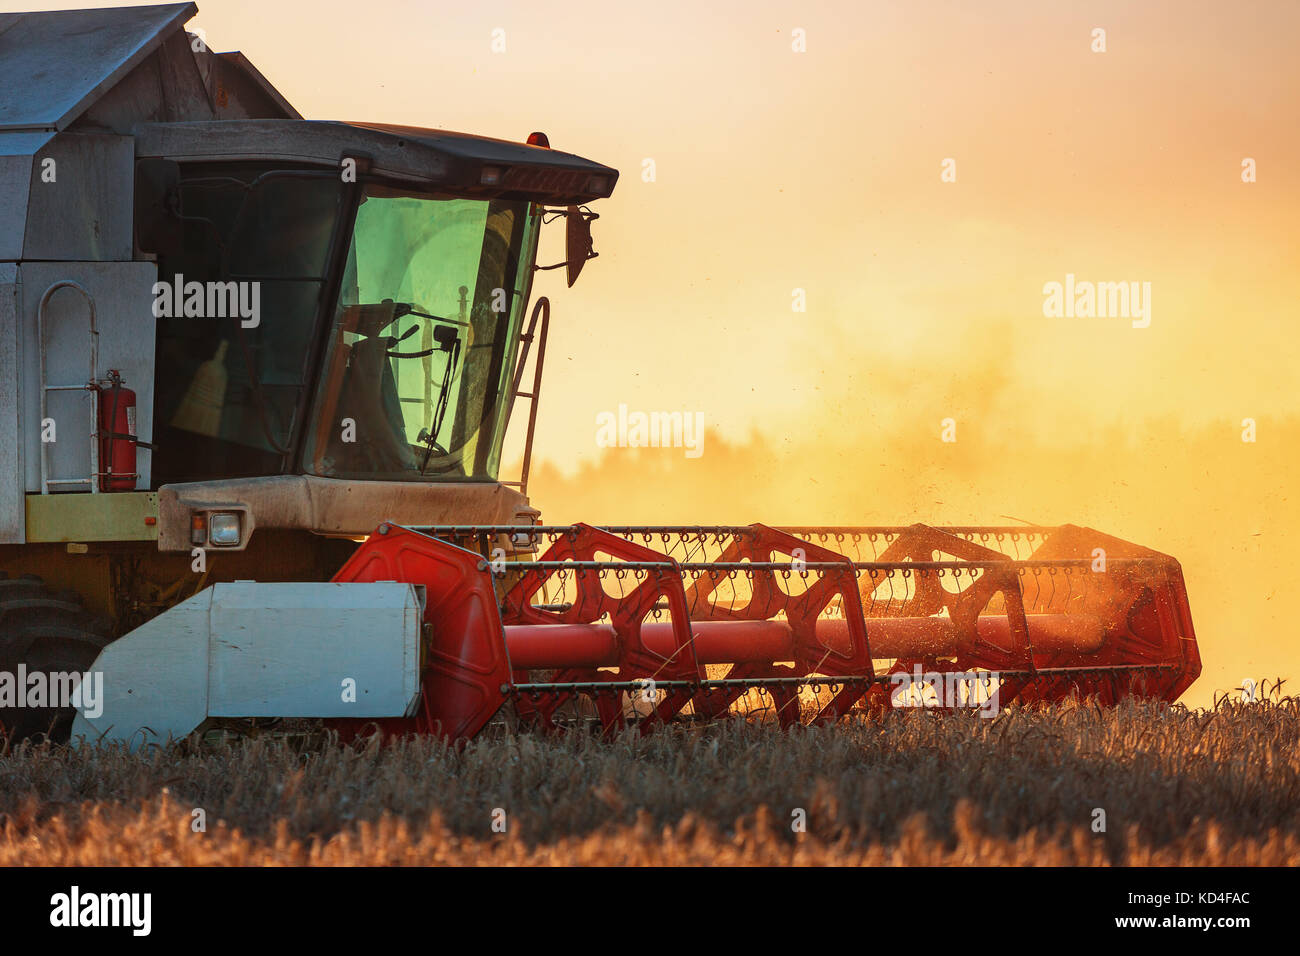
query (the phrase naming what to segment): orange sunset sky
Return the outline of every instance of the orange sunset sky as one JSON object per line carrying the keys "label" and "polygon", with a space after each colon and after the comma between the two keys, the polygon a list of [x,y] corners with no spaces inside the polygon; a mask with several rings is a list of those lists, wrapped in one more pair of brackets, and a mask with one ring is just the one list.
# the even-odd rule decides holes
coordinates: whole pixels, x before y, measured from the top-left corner
{"label": "orange sunset sky", "polygon": [[[622,177],[593,227],[599,256],[568,291],[559,272],[539,273],[534,292],[551,296],[554,311],[530,496],[550,521],[839,523],[1082,523],[1172,554],[1183,563],[1206,670],[1184,700],[1198,706],[1249,678],[1300,677],[1294,609],[1300,596],[1299,513],[1292,477],[1299,460],[1300,122],[1299,4],[1292,2],[990,2],[478,3],[201,0],[195,20],[214,50],[241,49],[305,116],[442,127],[513,139],[544,129],[555,146],[619,168]],[[595,417],[623,403],[632,409],[700,412],[708,432],[698,459],[675,449],[598,448]],[[1081,280],[1151,283],[1149,328],[1122,318],[1046,318],[1043,287],[1070,274]],[[562,226],[543,238],[543,262],[562,259]],[[1257,182],[1242,182],[1242,159],[1255,159]],[[943,419],[955,420],[957,442],[940,441]],[[941,181],[942,161],[955,160],[956,182]],[[1257,441],[1241,440],[1245,418],[1256,420]],[[806,312],[792,311],[793,289],[806,291]],[[1106,52],[1093,52],[1093,29],[1105,29]],[[791,49],[794,30],[805,31],[806,52]],[[493,52],[493,30],[504,30],[505,51]],[[510,436],[517,462],[523,421]],[[4,11],[43,6],[3,1]]]}

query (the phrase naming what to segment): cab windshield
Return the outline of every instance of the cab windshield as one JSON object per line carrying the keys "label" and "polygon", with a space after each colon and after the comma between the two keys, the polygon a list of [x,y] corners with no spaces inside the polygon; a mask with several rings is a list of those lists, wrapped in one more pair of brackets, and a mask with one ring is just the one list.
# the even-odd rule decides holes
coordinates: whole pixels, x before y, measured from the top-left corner
{"label": "cab windshield", "polygon": [[498,473],[514,363],[538,224],[529,202],[448,198],[368,183],[363,190],[327,345],[303,460],[306,473],[346,479],[399,480],[495,479]]}

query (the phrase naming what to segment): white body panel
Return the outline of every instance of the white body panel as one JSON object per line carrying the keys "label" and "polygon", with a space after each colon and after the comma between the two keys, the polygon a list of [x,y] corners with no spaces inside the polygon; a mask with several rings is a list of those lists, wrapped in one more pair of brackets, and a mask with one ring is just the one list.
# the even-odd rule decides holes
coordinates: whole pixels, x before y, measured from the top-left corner
{"label": "white body panel", "polygon": [[[21,428],[26,491],[39,493],[41,440],[40,381],[37,311],[43,293],[59,280],[73,279],[95,298],[98,336],[97,373],[102,380],[112,368],[120,371],[127,387],[136,392],[136,433],[142,441],[152,441],[155,321],[152,311],[156,266],[150,262],[29,262],[19,266],[22,317],[21,354],[23,367]],[[47,377],[50,384],[73,384],[88,379],[90,342],[87,303],[76,291],[64,288],[52,294],[46,314]],[[50,478],[86,477],[90,470],[91,398],[87,392],[51,392],[47,409],[56,426],[56,439],[49,447]],[[151,454],[148,449],[137,448],[138,490],[149,490]],[[71,486],[84,493],[87,486]]]}
{"label": "white body panel", "polygon": [[396,583],[239,582],[212,586],[114,642],[101,653],[92,670],[103,673],[102,713],[92,719],[78,712],[71,735],[78,744],[107,740],[127,741],[133,749],[184,737],[209,717],[394,717],[412,713],[419,697],[419,645],[422,611],[415,586]]}
{"label": "white body panel", "polygon": [[0,135],[0,261],[16,261],[21,258],[27,212],[28,192],[33,164],[33,155],[20,152],[15,155],[10,151],[26,149],[33,141],[30,136],[22,136],[20,142],[13,142],[13,134]]}
{"label": "white body panel", "polygon": [[128,262],[133,260],[133,211],[134,143],[133,137],[89,132],[69,132],[55,137],[31,159],[31,183],[27,193],[26,226],[21,258],[26,261],[77,261]]}
{"label": "white body panel", "polygon": [[21,342],[18,333],[18,315],[20,310],[17,265],[0,262],[0,543],[25,543],[25,483],[21,439],[20,396]]}

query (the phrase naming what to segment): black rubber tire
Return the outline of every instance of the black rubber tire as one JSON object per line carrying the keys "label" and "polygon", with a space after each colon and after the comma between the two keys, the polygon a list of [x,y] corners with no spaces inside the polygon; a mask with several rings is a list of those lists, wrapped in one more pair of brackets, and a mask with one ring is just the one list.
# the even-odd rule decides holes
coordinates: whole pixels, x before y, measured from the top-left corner
{"label": "black rubber tire", "polygon": [[[86,610],[75,592],[51,590],[38,576],[11,577],[0,571],[0,671],[8,674],[16,686],[19,664],[26,665],[26,672],[88,672],[103,648],[111,641],[107,622],[97,619]],[[66,743],[70,737],[75,710],[71,708],[4,706],[8,702],[0,701],[0,733],[14,743],[22,740],[46,738],[56,743]]]}

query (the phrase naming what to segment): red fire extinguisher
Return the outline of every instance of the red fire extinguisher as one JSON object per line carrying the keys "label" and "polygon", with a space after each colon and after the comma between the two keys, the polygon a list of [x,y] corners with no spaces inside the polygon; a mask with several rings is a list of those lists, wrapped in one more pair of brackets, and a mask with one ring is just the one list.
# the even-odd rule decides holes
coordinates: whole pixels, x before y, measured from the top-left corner
{"label": "red fire extinguisher", "polygon": [[118,370],[110,370],[108,379],[99,385],[99,448],[100,490],[105,492],[134,490],[137,480],[136,393],[126,387]]}

